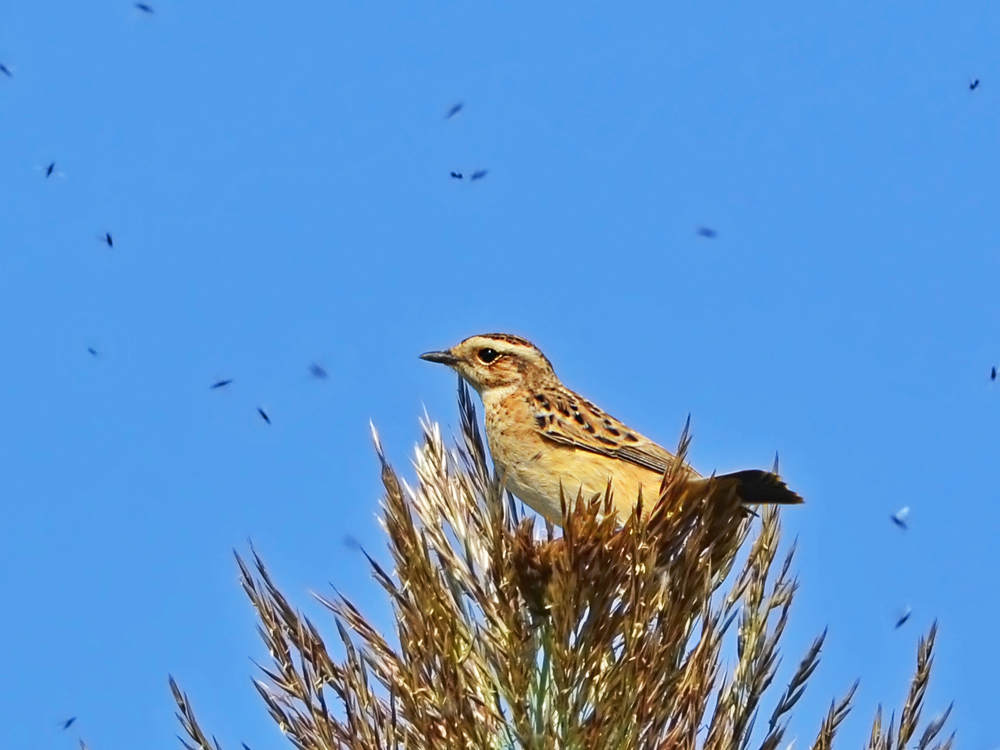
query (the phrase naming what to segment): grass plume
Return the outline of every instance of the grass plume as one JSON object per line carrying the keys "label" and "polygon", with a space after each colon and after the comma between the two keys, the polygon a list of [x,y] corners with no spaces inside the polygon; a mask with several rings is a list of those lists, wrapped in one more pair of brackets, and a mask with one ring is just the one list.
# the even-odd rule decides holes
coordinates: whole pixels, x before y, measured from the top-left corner
{"label": "grass plume", "polygon": [[[254,684],[273,720],[298,750],[401,748],[524,748],[778,750],[790,717],[819,663],[826,632],[817,637],[782,690],[773,686],[797,582],[791,573],[795,546],[778,564],[779,510],[767,506],[757,517],[744,511],[733,494],[712,486],[695,495],[680,474],[666,474],[657,501],[643,504],[620,526],[610,513],[610,497],[579,498],[566,509],[562,536],[521,516],[499,477],[491,475],[472,400],[463,386],[459,398],[462,440],[449,451],[437,426],[425,421],[415,461],[416,485],[409,488],[392,468],[375,436],[384,487],[383,522],[392,558],[391,570],[369,557],[374,578],[390,599],[396,621],[393,638],[382,635],[349,600],[335,592],[317,598],[333,616],[333,633],[324,634],[285,599],[256,551],[237,558],[242,584],[258,617],[258,630],[271,658]],[[916,736],[932,662],[936,625],[919,645],[917,667],[897,728],[883,731],[878,708],[868,749],[901,750]],[[170,679],[188,750],[220,750],[201,730],[187,697]],[[850,710],[856,683],[822,720],[813,748],[827,750]],[[927,724],[918,742],[918,750],[929,750],[948,718],[947,711]],[[721,654],[726,643],[735,645],[736,661],[727,668]],[[686,430],[677,449],[682,458],[689,444]],[[933,748],[951,750],[952,737]]]}

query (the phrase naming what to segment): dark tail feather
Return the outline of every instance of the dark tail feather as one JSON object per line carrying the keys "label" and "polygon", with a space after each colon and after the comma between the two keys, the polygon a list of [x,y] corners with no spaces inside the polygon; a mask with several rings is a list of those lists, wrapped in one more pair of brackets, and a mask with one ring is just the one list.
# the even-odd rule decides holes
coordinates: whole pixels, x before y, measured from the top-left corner
{"label": "dark tail feather", "polygon": [[804,502],[803,498],[788,488],[784,481],[775,473],[759,470],[744,470],[723,475],[717,476],[716,481],[722,483],[735,482],[737,486],[737,492],[742,502],[749,505],[764,504],[800,504]]}

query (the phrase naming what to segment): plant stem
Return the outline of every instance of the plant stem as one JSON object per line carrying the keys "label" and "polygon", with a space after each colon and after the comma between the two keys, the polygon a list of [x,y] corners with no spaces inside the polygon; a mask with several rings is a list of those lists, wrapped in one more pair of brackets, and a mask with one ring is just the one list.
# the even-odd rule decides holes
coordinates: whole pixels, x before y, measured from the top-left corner
{"label": "plant stem", "polygon": [[538,687],[536,695],[536,735],[541,736],[544,729],[544,717],[543,712],[549,674],[551,668],[550,661],[551,663],[550,631],[549,627],[543,627],[542,634],[541,644],[543,652],[543,658],[538,681]]}

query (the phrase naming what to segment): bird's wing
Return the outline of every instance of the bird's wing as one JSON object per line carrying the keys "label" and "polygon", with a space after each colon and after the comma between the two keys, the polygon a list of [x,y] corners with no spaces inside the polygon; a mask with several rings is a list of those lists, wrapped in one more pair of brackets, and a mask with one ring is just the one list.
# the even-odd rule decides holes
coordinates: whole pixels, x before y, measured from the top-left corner
{"label": "bird's wing", "polygon": [[663,475],[673,464],[675,456],[659,445],[631,429],[590,402],[567,390],[548,390],[534,394],[530,403],[537,429],[542,437],[555,443],[588,451],[627,462]]}

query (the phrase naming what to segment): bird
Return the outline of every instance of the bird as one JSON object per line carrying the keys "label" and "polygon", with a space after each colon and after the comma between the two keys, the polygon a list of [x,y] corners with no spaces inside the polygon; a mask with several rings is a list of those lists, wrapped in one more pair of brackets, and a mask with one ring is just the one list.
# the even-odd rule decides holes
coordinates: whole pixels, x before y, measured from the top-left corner
{"label": "bird", "polygon": [[716,238],[719,234],[714,229],[707,227],[699,227],[697,231],[698,235],[705,238],[712,239]]}
{"label": "bird", "polygon": [[113,238],[110,232],[106,232],[102,237],[99,237],[100,241],[106,244],[109,248],[113,248],[114,246]]}
{"label": "bird", "polygon": [[973,91],[977,89],[981,81],[977,78],[969,82],[969,91]]}
{"label": "bird", "polygon": [[484,178],[488,173],[487,169],[475,170],[470,177],[470,181],[476,181]]}
{"label": "bird", "polygon": [[257,411],[264,421],[269,425],[272,423],[268,415],[263,408],[257,406]]}
{"label": "bird", "polygon": [[214,382],[210,387],[210,389],[218,389],[226,386],[233,382],[233,379],[224,379]]}
{"label": "bird", "polygon": [[134,4],[134,7],[145,13],[150,14],[154,14],[154,9],[150,6],[148,4],[139,2]]}
{"label": "bird", "polygon": [[994,365],[991,370],[991,381],[995,381],[997,376],[997,369]]}
{"label": "bird", "polygon": [[912,614],[912,607],[907,607],[898,618],[895,624],[895,629],[899,629],[903,624],[905,624]]}
{"label": "bird", "polygon": [[9,78],[13,77],[12,73],[8,67],[0,62],[0,72],[7,76]]}
{"label": "bird", "polygon": [[74,716],[61,722],[62,728],[64,730],[68,730],[73,724],[76,720],[77,717]]}
{"label": "bird", "polygon": [[449,109],[444,119],[450,119],[457,114],[462,110],[464,106],[464,102],[457,102]]}
{"label": "bird", "polygon": [[890,516],[893,523],[900,528],[904,530],[908,528],[907,523],[907,519],[911,509],[907,506],[905,506]]}
{"label": "bird", "polygon": [[321,380],[325,380],[328,376],[327,371],[319,364],[314,362],[310,365],[309,370],[310,374],[315,378]]}
{"label": "bird", "polygon": [[[673,454],[566,387],[558,378],[549,360],[535,345],[521,337],[503,333],[474,335],[448,350],[423,353],[421,359],[451,367],[478,392],[483,402],[486,434],[494,464],[508,490],[553,523],[562,524],[562,497],[571,502],[576,498],[603,496],[611,482],[614,508],[624,522],[641,496],[648,502],[657,498],[663,477],[676,460]],[[804,501],[773,472],[749,470],[713,477],[718,487],[733,487],[744,504],[773,503],[794,505]],[[701,484],[709,482],[687,465],[688,481]]]}
{"label": "bird", "polygon": [[463,177],[462,173],[452,171],[451,173],[450,171],[450,176],[455,179],[462,179]]}

